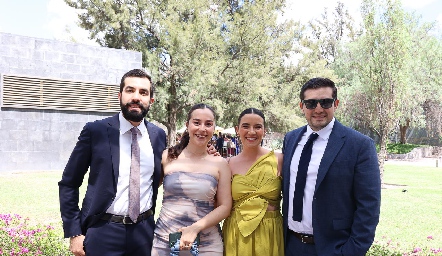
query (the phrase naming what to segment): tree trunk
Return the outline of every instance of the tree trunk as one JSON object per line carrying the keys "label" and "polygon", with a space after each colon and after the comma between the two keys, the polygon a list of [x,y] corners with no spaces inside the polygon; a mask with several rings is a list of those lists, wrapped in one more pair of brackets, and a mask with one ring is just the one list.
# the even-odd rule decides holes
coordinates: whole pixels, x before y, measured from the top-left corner
{"label": "tree trunk", "polygon": [[408,128],[409,128],[410,121],[411,120],[407,119],[406,124],[402,125],[399,125],[400,133],[400,142],[401,144],[405,144],[407,143],[406,134]]}
{"label": "tree trunk", "polygon": [[176,82],[174,78],[176,76],[172,75],[170,79],[169,96],[169,102],[167,106],[168,119],[168,123],[170,128],[168,131],[168,146],[172,146],[176,144],[176,133],[177,111],[176,96],[177,98]]}
{"label": "tree trunk", "polygon": [[378,160],[380,171],[380,177],[382,186],[384,186],[383,176],[384,170],[384,166],[385,160],[387,156],[387,154],[386,145],[380,145],[380,149],[378,155]]}
{"label": "tree trunk", "polygon": [[378,160],[380,171],[380,176],[382,187],[384,187],[384,182],[383,178],[384,170],[384,164],[387,157],[387,144],[388,138],[387,133],[383,132],[380,136],[380,149],[378,155]]}
{"label": "tree trunk", "polygon": [[168,116],[169,126],[170,127],[168,131],[168,145],[170,146],[174,146],[176,143],[176,112],[169,112]]}

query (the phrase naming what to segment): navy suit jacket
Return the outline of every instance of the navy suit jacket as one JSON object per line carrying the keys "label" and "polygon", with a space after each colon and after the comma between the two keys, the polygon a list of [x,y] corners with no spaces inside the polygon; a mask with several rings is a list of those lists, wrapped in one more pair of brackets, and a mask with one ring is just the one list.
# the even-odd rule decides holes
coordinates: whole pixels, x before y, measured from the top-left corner
{"label": "navy suit jacket", "polygon": [[[87,123],[83,128],[63,173],[62,179],[59,183],[59,190],[60,206],[65,238],[80,234],[85,234],[88,227],[97,222],[105,213],[115,198],[117,190],[117,181],[119,174],[120,148],[119,147],[119,131],[120,127],[118,114],[111,117],[96,121]],[[154,156],[153,193],[153,205],[152,210],[155,210],[156,201],[160,179],[162,174],[161,159],[162,153],[166,146],[166,136],[163,130],[151,123],[144,121],[147,128],[153,150]],[[89,168],[89,175],[86,193],[80,210],[79,205],[79,187],[82,185],[84,177]]]}
{"label": "navy suit jacket", "polygon": [[[379,219],[381,195],[380,173],[377,155],[373,140],[366,136],[354,130],[344,126],[336,120],[319,167],[312,205],[312,221],[316,251],[320,255],[349,255],[354,256],[365,255],[374,240],[375,232]],[[288,220],[288,206],[290,175],[290,166],[294,152],[302,136],[306,130],[306,125],[286,134],[283,146],[284,159],[283,164],[283,195],[284,237],[287,242]]]}

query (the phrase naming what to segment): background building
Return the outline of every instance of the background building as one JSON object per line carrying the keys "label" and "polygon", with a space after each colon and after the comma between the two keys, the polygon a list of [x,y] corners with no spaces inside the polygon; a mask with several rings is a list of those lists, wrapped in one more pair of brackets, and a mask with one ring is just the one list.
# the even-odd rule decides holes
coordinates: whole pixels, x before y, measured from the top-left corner
{"label": "background building", "polygon": [[118,93],[120,80],[123,74],[131,69],[142,67],[142,54],[138,52],[43,39],[22,36],[4,33],[0,33],[0,172],[21,171],[59,170],[63,169],[85,123],[111,115],[119,111]]}

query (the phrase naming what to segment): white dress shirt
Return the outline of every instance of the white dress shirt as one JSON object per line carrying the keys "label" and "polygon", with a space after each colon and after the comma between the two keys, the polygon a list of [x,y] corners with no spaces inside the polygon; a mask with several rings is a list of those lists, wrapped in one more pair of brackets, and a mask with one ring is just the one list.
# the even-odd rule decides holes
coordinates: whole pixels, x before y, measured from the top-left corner
{"label": "white dress shirt", "polygon": [[[118,179],[116,196],[111,206],[107,209],[107,213],[119,215],[128,215],[129,193],[129,183],[131,159],[131,146],[132,136],[130,130],[133,127],[131,123],[124,118],[121,111],[119,115],[120,129],[119,143],[120,153],[119,174]],[[152,207],[152,200],[153,190],[152,186],[153,182],[154,162],[154,156],[152,146],[146,126],[143,119],[143,122],[137,127],[142,135],[137,137],[140,148],[140,214],[148,210]]]}
{"label": "white dress shirt", "polygon": [[291,162],[290,169],[289,201],[288,216],[288,225],[290,229],[296,232],[306,234],[313,234],[312,217],[312,204],[316,183],[318,171],[328,140],[335,122],[335,118],[333,118],[331,122],[325,127],[319,131],[315,132],[320,136],[313,142],[312,154],[310,162],[308,167],[306,183],[304,192],[302,222],[293,221],[293,199],[298,168],[302,150],[313,130],[308,125],[306,131],[303,135],[296,148]]}

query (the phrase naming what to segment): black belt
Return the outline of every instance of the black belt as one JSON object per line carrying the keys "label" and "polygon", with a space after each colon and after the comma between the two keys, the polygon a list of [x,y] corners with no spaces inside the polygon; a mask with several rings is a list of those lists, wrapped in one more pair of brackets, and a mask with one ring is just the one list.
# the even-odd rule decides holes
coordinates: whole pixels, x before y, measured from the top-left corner
{"label": "black belt", "polygon": [[[107,213],[100,219],[117,223],[128,224],[134,224],[134,223],[130,218],[129,216],[115,215]],[[153,215],[153,210],[150,209],[140,214],[138,217],[136,222],[138,223],[139,222],[146,219],[152,215]]]}
{"label": "black belt", "polygon": [[309,244],[315,244],[314,240],[314,236],[313,235],[305,234],[298,233],[289,229],[289,232],[294,236],[300,240],[301,240],[302,243]]}

